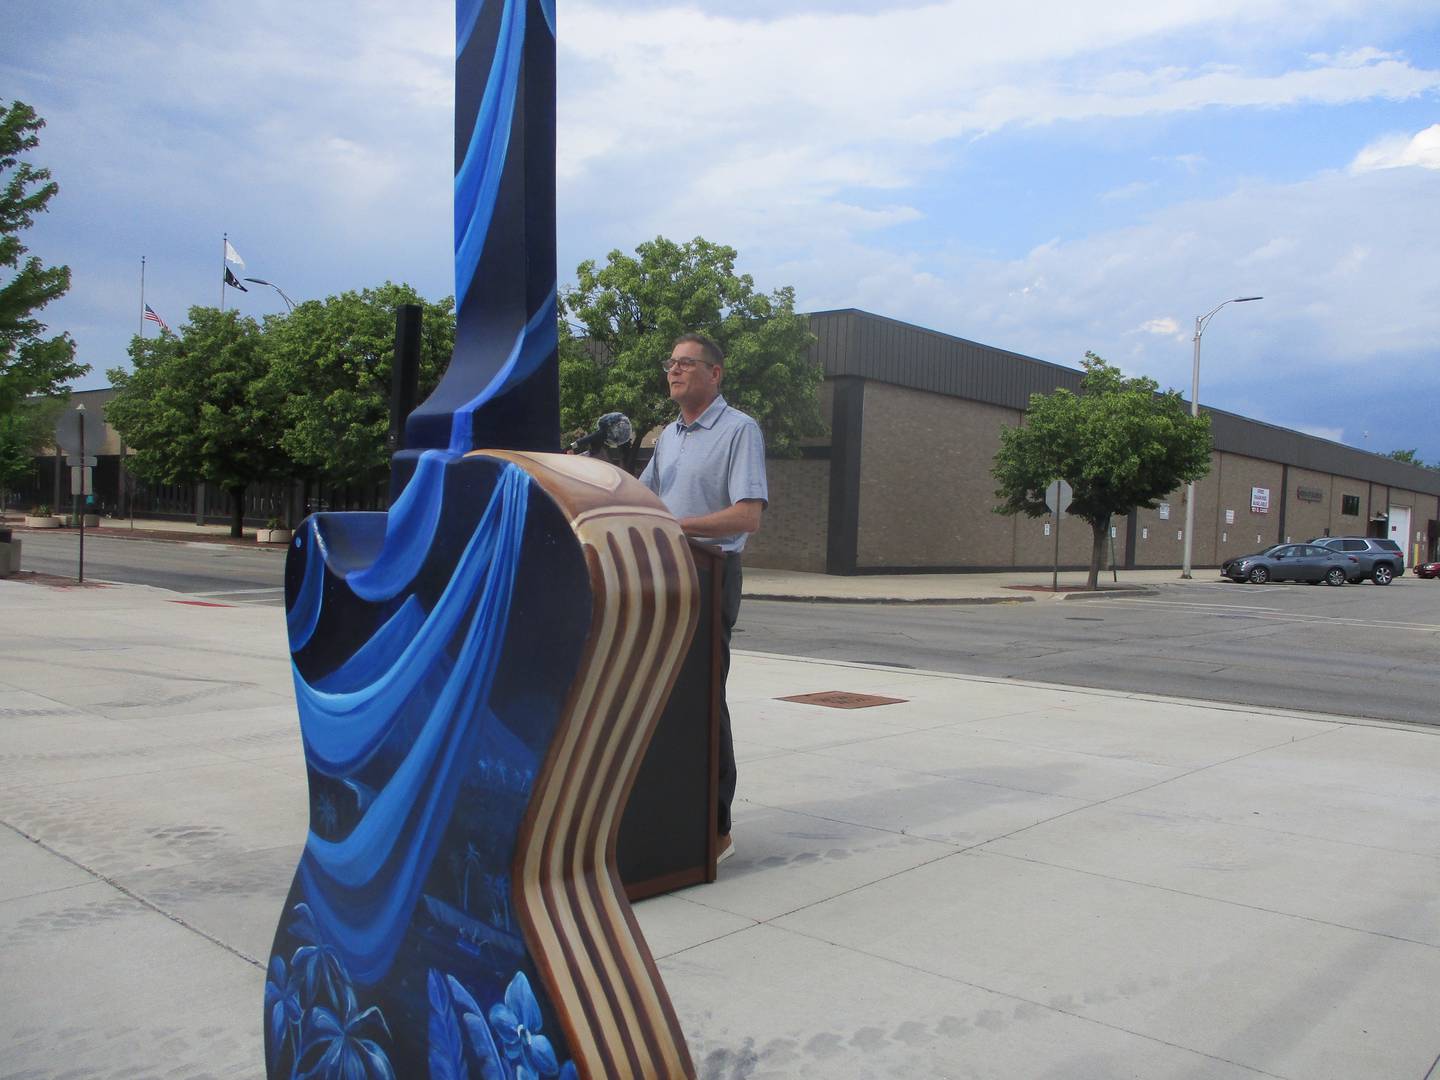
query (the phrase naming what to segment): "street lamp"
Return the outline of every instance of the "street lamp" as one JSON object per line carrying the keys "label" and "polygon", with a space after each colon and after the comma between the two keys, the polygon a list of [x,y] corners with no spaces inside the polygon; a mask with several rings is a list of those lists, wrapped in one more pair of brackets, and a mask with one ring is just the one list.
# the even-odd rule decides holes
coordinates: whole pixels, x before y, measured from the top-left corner
{"label": "street lamp", "polygon": [[287,305],[287,311],[293,311],[294,304],[291,300],[278,285],[265,280],[247,277],[243,280],[273,288],[281,297]]}
{"label": "street lamp", "polygon": [[[1192,417],[1198,417],[1198,403],[1201,337],[1209,322],[1220,309],[1229,304],[1256,301],[1264,298],[1259,296],[1248,296],[1226,300],[1203,316],[1196,316],[1195,323],[1192,379],[1191,412]],[[1181,579],[1191,579],[1193,542],[1195,494],[1195,485],[1192,480],[1187,486],[1186,514],[1184,538],[1184,553]]]}

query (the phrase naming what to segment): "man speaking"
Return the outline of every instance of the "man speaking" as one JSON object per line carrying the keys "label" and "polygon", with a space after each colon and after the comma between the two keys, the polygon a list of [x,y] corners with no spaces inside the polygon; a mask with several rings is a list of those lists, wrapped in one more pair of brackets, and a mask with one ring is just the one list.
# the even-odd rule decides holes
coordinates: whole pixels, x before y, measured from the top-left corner
{"label": "man speaking", "polygon": [[730,664],[730,641],[742,597],[741,554],[749,534],[758,530],[768,498],[763,437],[756,420],[728,405],[720,392],[725,357],[719,346],[704,334],[686,333],[673,342],[670,356],[662,362],[671,398],[680,409],[680,417],[661,431],[651,459],[640,478],[667,506],[686,534],[717,546],[725,553],[722,592],[722,650],[719,754],[718,861],[732,855],[731,812],[737,777],[725,684]]}

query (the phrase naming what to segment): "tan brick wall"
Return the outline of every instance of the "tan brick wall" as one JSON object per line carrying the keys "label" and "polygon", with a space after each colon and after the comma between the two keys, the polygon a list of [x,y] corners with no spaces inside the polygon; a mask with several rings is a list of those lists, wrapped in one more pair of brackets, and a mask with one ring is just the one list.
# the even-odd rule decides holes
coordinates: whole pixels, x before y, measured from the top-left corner
{"label": "tan brick wall", "polygon": [[[1002,429],[1023,422],[1019,411],[868,381],[865,386],[857,560],[860,568],[1050,566],[1054,557],[1054,536],[1045,534],[1046,519],[1008,518],[990,512],[996,500],[990,469]],[[1200,568],[1218,567],[1224,559],[1279,543],[1282,499],[1286,513],[1285,533],[1298,541],[1323,534],[1366,534],[1371,513],[1384,514],[1390,505],[1413,508],[1407,557],[1437,511],[1435,497],[1296,468],[1289,470],[1288,491],[1282,492],[1283,466],[1240,454],[1214,452],[1210,474],[1198,483],[1192,564]],[[761,530],[746,549],[749,565],[823,572],[826,568],[830,462],[821,460],[768,461],[772,501]],[[1180,566],[1184,556],[1185,488],[1170,493],[1168,519],[1156,509],[1137,511],[1135,566]],[[1060,528],[1062,566],[1088,566],[1092,536],[1087,523],[1067,517]],[[1126,518],[1114,520],[1116,561],[1125,566]],[[1251,487],[1270,490],[1270,512],[1260,515],[1251,510]],[[1345,494],[1359,496],[1359,515],[1341,514]],[[1321,490],[1320,503],[1298,499],[1299,487]],[[832,397],[828,382],[819,396],[828,418]]]}
{"label": "tan brick wall", "polygon": [[766,465],[770,500],[763,517],[761,529],[747,541],[744,560],[747,566],[825,573],[829,503],[829,462],[824,460],[792,459],[768,459]]}
{"label": "tan brick wall", "polygon": [[[1368,525],[1366,499],[1370,483],[1345,477],[1331,477],[1330,490],[1331,496],[1327,506],[1328,513],[1326,525],[1331,535],[1365,535]],[[1358,501],[1358,512],[1352,516],[1343,513],[1345,495],[1354,495]]]}
{"label": "tan brick wall", "polygon": [[[1054,535],[1045,535],[1043,520],[993,514],[995,481],[989,474],[1002,429],[1020,423],[1019,411],[869,381],[865,388],[858,558],[861,568],[889,567],[1050,565],[1054,557]],[[1062,565],[1088,565],[1091,541],[1089,527],[1069,518],[1060,529]]]}
{"label": "tan brick wall", "polygon": [[[1180,566],[1183,562],[1183,531],[1185,523],[1185,503],[1186,489],[1182,487],[1168,494],[1154,509],[1140,509],[1136,511],[1136,566]],[[1206,493],[1202,486],[1197,485],[1197,522],[1204,522]],[[1207,565],[1197,545],[1192,556],[1192,565]],[[1197,538],[1205,532],[1197,525]]]}
{"label": "tan brick wall", "polygon": [[[1331,528],[1332,506],[1335,501],[1334,490],[1334,476],[1292,467],[1289,472],[1289,490],[1286,495],[1287,504],[1285,534],[1295,542],[1303,542],[1324,535],[1327,528]],[[1302,489],[1320,493],[1320,501],[1307,500],[1300,497]]]}
{"label": "tan brick wall", "polygon": [[[1213,526],[1218,539],[1222,534],[1226,538],[1219,543],[1219,558],[1208,561],[1205,565],[1214,565],[1230,556],[1251,553],[1279,542],[1279,504],[1283,467],[1278,464],[1240,455],[1226,453],[1220,455],[1221,461],[1218,489],[1217,517]],[[1269,489],[1270,505],[1268,513],[1257,513],[1251,509],[1252,491],[1256,487]],[[1227,510],[1234,510],[1234,524],[1227,524],[1224,515]]]}
{"label": "tan brick wall", "polygon": [[[1192,567],[1218,567],[1226,558],[1255,551],[1278,542],[1282,466],[1239,455],[1214,452],[1210,473],[1196,484],[1195,532],[1192,541]],[[1160,508],[1137,510],[1135,566],[1183,566],[1186,488],[1182,485],[1161,501],[1169,507],[1168,518],[1162,518]],[[1270,495],[1269,513],[1261,514],[1251,511],[1251,487],[1268,488]],[[1234,523],[1226,522],[1226,511],[1234,511]]]}

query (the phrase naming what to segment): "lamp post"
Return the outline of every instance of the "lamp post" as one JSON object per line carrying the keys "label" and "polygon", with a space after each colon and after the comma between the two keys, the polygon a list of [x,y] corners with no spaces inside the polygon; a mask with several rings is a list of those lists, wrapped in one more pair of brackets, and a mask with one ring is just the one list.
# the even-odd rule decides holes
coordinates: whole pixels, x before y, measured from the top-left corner
{"label": "lamp post", "polygon": [[[1259,296],[1246,296],[1224,301],[1203,316],[1196,316],[1195,323],[1192,378],[1191,417],[1198,417],[1198,402],[1201,338],[1208,323],[1220,309],[1229,304],[1256,301],[1264,298]],[[1184,552],[1181,579],[1191,579],[1193,545],[1195,490],[1195,485],[1192,480],[1187,486],[1186,513],[1184,537]]]}
{"label": "lamp post", "polygon": [[275,290],[280,296],[287,306],[287,312],[293,311],[294,304],[279,286],[271,282],[260,279],[246,277],[244,280],[250,282],[267,286]]}

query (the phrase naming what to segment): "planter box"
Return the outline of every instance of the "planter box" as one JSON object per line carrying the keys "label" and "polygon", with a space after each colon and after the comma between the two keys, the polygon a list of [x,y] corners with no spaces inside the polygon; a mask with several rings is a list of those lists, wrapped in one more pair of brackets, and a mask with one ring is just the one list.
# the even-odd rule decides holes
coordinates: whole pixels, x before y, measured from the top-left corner
{"label": "planter box", "polygon": [[[59,517],[60,522],[67,527],[79,527],[81,515],[72,514],[64,514]],[[84,522],[84,526],[88,528],[99,527],[99,514],[83,514]]]}
{"label": "planter box", "polygon": [[40,529],[57,528],[60,526],[61,522],[60,518],[54,515],[46,516],[25,515],[24,519],[24,523],[27,527]]}
{"label": "planter box", "polygon": [[257,542],[262,543],[288,544],[292,538],[292,530],[286,529],[259,529],[256,534]]}

